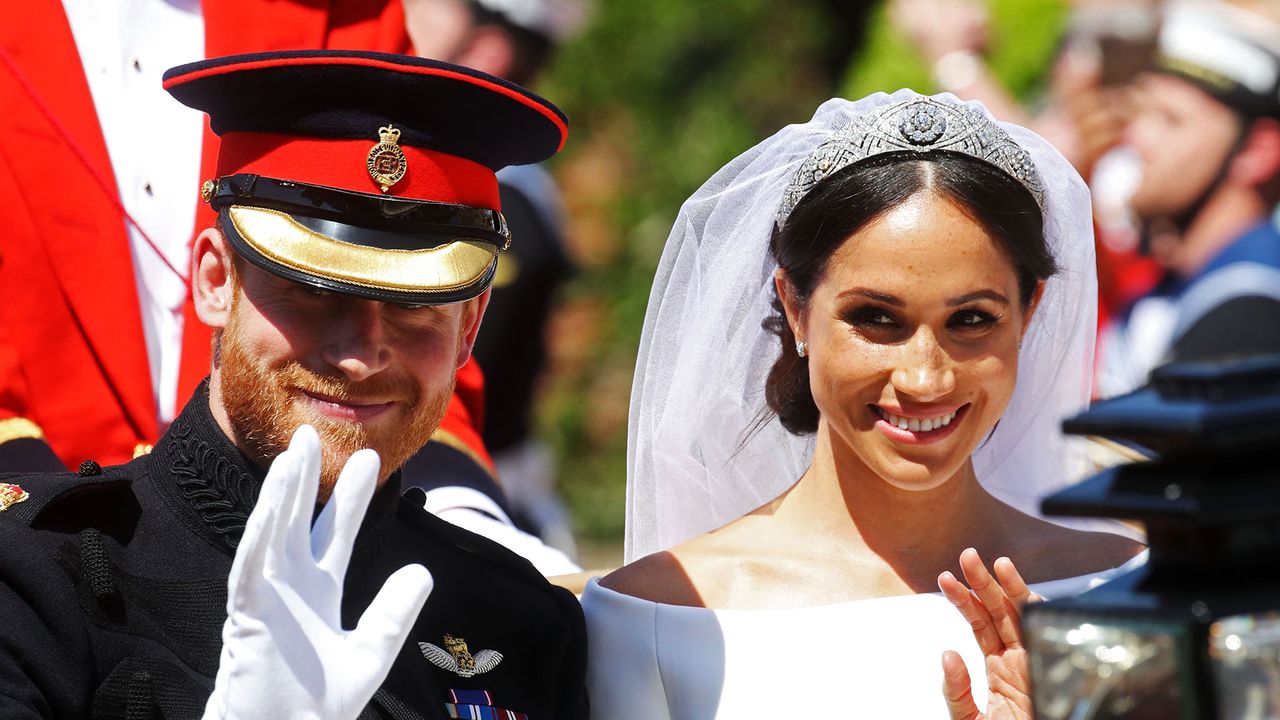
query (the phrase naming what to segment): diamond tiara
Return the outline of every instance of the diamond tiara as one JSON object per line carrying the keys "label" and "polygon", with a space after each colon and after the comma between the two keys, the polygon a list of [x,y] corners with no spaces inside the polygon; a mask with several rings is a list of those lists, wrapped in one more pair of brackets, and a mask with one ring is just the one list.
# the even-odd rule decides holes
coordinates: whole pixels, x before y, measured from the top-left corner
{"label": "diamond tiara", "polygon": [[872,157],[891,152],[911,152],[922,154],[938,151],[958,152],[989,163],[1020,182],[1031,194],[1043,213],[1045,201],[1045,190],[1039,174],[1028,152],[1015,142],[996,122],[967,106],[942,102],[929,98],[919,98],[886,106],[858,117],[813,151],[800,167],[784,194],[776,225],[780,230],[796,206],[820,181],[842,169]]}

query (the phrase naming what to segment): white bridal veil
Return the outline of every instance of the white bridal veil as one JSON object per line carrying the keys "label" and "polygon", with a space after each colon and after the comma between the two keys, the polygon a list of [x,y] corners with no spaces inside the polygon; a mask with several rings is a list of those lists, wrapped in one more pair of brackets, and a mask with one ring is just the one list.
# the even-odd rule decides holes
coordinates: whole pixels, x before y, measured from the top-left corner
{"label": "white bridal veil", "polygon": [[[780,350],[777,338],[762,328],[774,296],[770,237],[784,194],[798,168],[816,148],[863,113],[920,96],[908,90],[851,101],[835,99],[822,104],[808,123],[788,126],[724,166],[684,203],[668,240],[652,288],[639,351],[630,409],[625,557],[628,562],[720,526],[778,496],[801,476],[811,457],[814,436],[791,436],[765,407],[765,379]],[[1030,155],[1045,185],[1045,233],[1060,270],[1048,283],[1021,350],[1018,382],[1011,403],[993,435],[973,455],[977,476],[994,495],[1024,511],[1037,514],[1040,497],[1082,478],[1088,467],[1080,441],[1062,438],[1059,422],[1087,405],[1091,383],[1097,292],[1089,191],[1071,165],[1043,139],[1022,127],[1001,123],[1005,131]],[[950,104],[963,104],[946,93],[933,99]],[[962,103],[988,117],[980,103]]]}

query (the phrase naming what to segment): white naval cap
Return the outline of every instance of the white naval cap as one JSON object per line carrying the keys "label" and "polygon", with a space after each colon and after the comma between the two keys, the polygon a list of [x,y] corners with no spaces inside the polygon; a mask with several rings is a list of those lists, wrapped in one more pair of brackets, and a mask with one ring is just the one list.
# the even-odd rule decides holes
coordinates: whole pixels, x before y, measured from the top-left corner
{"label": "white naval cap", "polygon": [[1158,70],[1180,76],[1194,83],[1227,105],[1247,115],[1280,117],[1280,26],[1269,17],[1221,0],[1172,0],[1166,7],[1159,37],[1156,64]]}

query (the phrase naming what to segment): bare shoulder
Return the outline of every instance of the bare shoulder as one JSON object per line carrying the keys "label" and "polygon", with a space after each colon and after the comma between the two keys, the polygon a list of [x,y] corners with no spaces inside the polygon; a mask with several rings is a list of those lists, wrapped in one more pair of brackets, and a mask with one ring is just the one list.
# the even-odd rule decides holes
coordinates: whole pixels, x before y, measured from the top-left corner
{"label": "bare shoulder", "polygon": [[1030,556],[1024,562],[1028,572],[1023,572],[1029,581],[1047,580],[1081,576],[1112,569],[1121,566],[1143,551],[1145,547],[1142,543],[1113,533],[1086,531],[1063,527],[1043,520],[1036,519],[1038,541],[1030,549]]}
{"label": "bare shoulder", "polygon": [[664,551],[644,557],[618,569],[601,579],[600,585],[615,592],[656,603],[699,607],[704,605],[683,565],[674,552]]}
{"label": "bare shoulder", "polygon": [[[635,561],[611,573],[600,581],[600,585],[616,592],[657,603],[695,607],[710,607],[710,603],[722,600],[716,592],[733,583],[735,571],[741,569],[741,557],[757,557],[761,549],[742,541],[752,534],[741,531],[744,524],[750,525],[749,518],[741,518],[724,527],[689,540],[667,551],[655,553]],[[707,597],[707,591],[716,597]]]}

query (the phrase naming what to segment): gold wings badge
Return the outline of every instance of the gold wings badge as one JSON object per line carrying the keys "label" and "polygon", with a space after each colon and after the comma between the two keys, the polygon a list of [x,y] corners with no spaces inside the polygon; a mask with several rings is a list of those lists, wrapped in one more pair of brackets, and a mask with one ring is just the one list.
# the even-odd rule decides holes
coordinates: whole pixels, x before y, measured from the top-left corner
{"label": "gold wings badge", "polygon": [[481,649],[473,655],[469,651],[465,639],[446,634],[443,638],[444,648],[427,642],[418,642],[419,646],[425,658],[440,668],[454,673],[464,678],[468,678],[491,671],[503,660],[503,654],[489,649]]}

